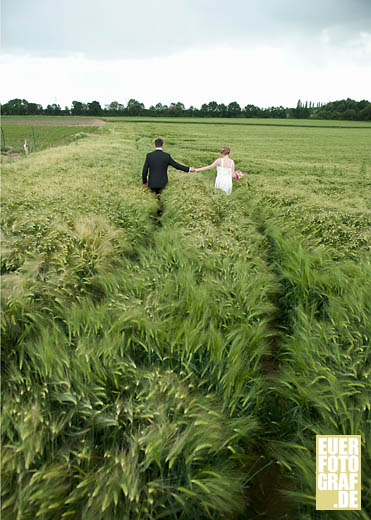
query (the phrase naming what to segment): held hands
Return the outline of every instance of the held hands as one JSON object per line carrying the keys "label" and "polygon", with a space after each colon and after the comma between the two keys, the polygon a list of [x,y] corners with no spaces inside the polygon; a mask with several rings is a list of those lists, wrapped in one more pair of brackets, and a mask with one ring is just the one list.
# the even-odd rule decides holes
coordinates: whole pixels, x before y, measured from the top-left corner
{"label": "held hands", "polygon": [[189,172],[195,172],[196,171],[195,168],[190,167]]}

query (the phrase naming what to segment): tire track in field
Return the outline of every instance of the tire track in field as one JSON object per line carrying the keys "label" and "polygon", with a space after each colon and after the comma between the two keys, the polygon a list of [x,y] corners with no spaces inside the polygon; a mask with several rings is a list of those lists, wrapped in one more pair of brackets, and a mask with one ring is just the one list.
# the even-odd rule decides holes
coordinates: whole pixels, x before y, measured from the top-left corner
{"label": "tire track in field", "polygon": [[267,242],[266,254],[267,253],[266,259],[269,270],[279,282],[279,286],[281,290],[272,295],[272,302],[276,310],[268,324],[268,326],[272,333],[269,342],[269,351],[264,358],[262,370],[263,374],[267,377],[274,376],[280,372],[280,365],[277,358],[280,352],[280,345],[286,332],[286,328],[284,324],[286,312],[282,304],[282,300],[284,295],[284,291],[277,272],[273,263],[272,253],[273,247],[272,241],[266,232],[266,228],[264,223],[257,223],[257,231],[264,237]]}
{"label": "tire track in field", "polygon": [[[281,494],[280,489],[288,488],[290,484],[282,473],[280,468],[269,452],[269,440],[275,440],[276,433],[269,426],[268,421],[262,421],[260,416],[261,421],[266,431],[262,442],[252,447],[253,451],[250,455],[252,457],[255,476],[251,481],[250,486],[246,491],[246,495],[250,504],[246,509],[250,519],[262,517],[280,520],[288,519],[288,513],[294,509],[294,504]],[[283,339],[286,331],[284,325],[286,311],[282,305],[284,298],[284,288],[283,284],[278,284],[278,289],[269,295],[274,308],[267,324],[270,334],[267,353],[261,359],[261,372],[267,383],[267,407],[277,407],[273,412],[280,422],[284,421],[284,404],[277,394],[270,388],[276,378],[280,373],[280,364],[278,360]],[[273,257],[274,244],[270,239],[264,219],[255,214],[255,206],[241,208],[231,200],[236,216],[244,214],[250,218],[257,232],[263,239],[264,247],[261,252],[269,272],[279,281],[279,274],[275,269]],[[162,217],[167,208],[161,194],[152,194],[157,198],[159,206],[154,220],[156,224],[155,232],[162,227]]]}
{"label": "tire track in field", "polygon": [[[246,495],[249,505],[245,514],[240,518],[274,518],[278,520],[288,519],[287,515],[295,506],[280,493],[280,489],[289,485],[279,466],[269,452],[269,441],[275,439],[275,431],[270,428],[267,420],[260,414],[259,419],[266,431],[262,439],[251,445],[248,456],[252,462],[254,476],[246,490]],[[267,390],[267,398],[265,409],[276,408],[273,412],[280,422],[284,420],[284,405],[271,388],[275,379],[280,373],[280,365],[278,358],[285,331],[282,325],[286,311],[282,306],[284,294],[284,287],[281,283],[274,292],[270,292],[268,297],[273,305],[274,310],[261,319],[268,319],[266,325],[270,334],[268,341],[268,351],[261,358],[261,373],[266,382]],[[272,246],[267,235],[264,223],[256,218],[254,206],[248,201],[242,206],[239,201],[232,198],[224,200],[217,197],[209,201],[208,208],[212,214],[214,204],[218,206],[220,218],[215,226],[224,224],[225,214],[234,213],[236,221],[245,220],[240,217],[248,217],[257,233],[262,239],[261,255],[267,270],[275,279],[279,280],[279,276],[274,268]],[[160,226],[162,212],[158,212]],[[195,195],[194,202],[201,201]],[[191,211],[190,206],[187,211]],[[248,228],[244,232],[248,233]]]}
{"label": "tire track in field", "polygon": [[[269,420],[264,423],[265,429],[265,440],[256,448],[256,476],[247,492],[251,505],[249,509],[249,514],[255,514],[250,518],[271,518],[277,520],[289,520],[294,511],[295,505],[290,499],[281,493],[281,489],[292,489],[292,482],[282,474],[282,471],[269,452],[269,440],[275,440],[275,432],[269,428]],[[275,310],[268,321],[267,326],[271,333],[268,343],[268,352],[263,356],[261,371],[268,385],[268,395],[271,406],[275,406],[276,410],[271,410],[276,419],[280,421],[284,419],[285,409],[285,403],[270,387],[281,372],[280,363],[278,359],[282,343],[287,332],[286,322],[287,310],[283,307],[284,287],[281,282],[279,274],[274,264],[273,252],[274,244],[267,230],[266,222],[261,213],[256,213],[254,207],[249,204],[248,215],[255,224],[257,232],[263,237],[265,244],[265,259],[268,270],[278,282],[278,290],[271,294],[271,301]]]}

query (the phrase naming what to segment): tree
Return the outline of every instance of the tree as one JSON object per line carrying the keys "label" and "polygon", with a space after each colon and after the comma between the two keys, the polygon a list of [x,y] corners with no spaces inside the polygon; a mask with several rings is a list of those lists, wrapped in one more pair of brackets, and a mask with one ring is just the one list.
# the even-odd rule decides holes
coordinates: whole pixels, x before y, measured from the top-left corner
{"label": "tree", "polygon": [[112,101],[114,102],[111,102],[106,110],[107,111],[112,115],[117,115],[124,114],[125,112],[125,108],[123,104],[121,104],[117,101]]}
{"label": "tree", "polygon": [[73,101],[71,111],[72,115],[86,115],[87,109],[87,108],[86,104],[78,101]]}
{"label": "tree", "polygon": [[127,111],[128,115],[135,116],[143,115],[145,111],[145,107],[144,104],[134,99],[130,99],[128,102],[127,107]]}
{"label": "tree", "polygon": [[357,116],[356,110],[352,109],[348,109],[344,111],[342,115],[342,118],[346,120],[354,120],[358,117]]}
{"label": "tree", "polygon": [[90,115],[94,116],[98,116],[102,115],[103,110],[99,102],[97,101],[93,101],[87,104],[87,114]]}
{"label": "tree", "polygon": [[168,114],[169,109],[168,105],[164,104],[166,105],[163,105],[162,111],[161,113],[162,115],[167,116]]}
{"label": "tree", "polygon": [[241,115],[241,109],[240,105],[236,102],[232,102],[228,105],[228,109],[227,112],[229,117],[237,117]]}
{"label": "tree", "polygon": [[218,107],[219,116],[222,117],[227,117],[228,113],[228,108],[225,104],[221,103],[220,103]]}
{"label": "tree", "polygon": [[4,115],[27,115],[28,113],[28,106],[29,104],[27,100],[23,99],[16,98],[11,100],[7,103],[2,106],[2,111]]}
{"label": "tree", "polygon": [[290,114],[295,118],[308,118],[311,114],[311,110],[312,109],[308,108],[308,104],[307,101],[305,105],[301,102],[300,98],[297,103],[297,104],[296,108],[290,109]]}
{"label": "tree", "polygon": [[118,102],[119,101],[113,101],[109,104],[108,109],[109,111],[114,113],[120,111],[121,107],[124,108],[122,104],[121,106]]}
{"label": "tree", "polygon": [[119,103],[117,101],[113,101],[109,104],[108,109],[108,110],[113,111],[117,111],[118,109]]}
{"label": "tree", "polygon": [[349,98],[346,99],[329,102],[325,104],[321,104],[320,108],[313,112],[313,116],[320,119],[357,120],[370,120],[368,109],[371,105],[370,101],[364,100],[358,102]]}
{"label": "tree", "polygon": [[44,111],[42,105],[35,103],[28,103],[28,114],[31,115],[42,115]]}
{"label": "tree", "polygon": [[194,117],[199,116],[199,110],[193,106],[192,105],[187,109],[185,110],[184,115],[185,116],[190,117]]}
{"label": "tree", "polygon": [[285,118],[287,117],[287,113],[285,108],[281,106],[277,107],[271,107],[268,109],[267,110],[268,116],[274,118]]}
{"label": "tree", "polygon": [[149,110],[148,110],[150,115],[157,116],[166,115],[168,110],[168,106],[167,105],[163,105],[160,102],[155,105],[150,106]]}
{"label": "tree", "polygon": [[219,113],[219,106],[217,102],[213,101],[212,101],[208,103],[207,108],[207,112],[210,117],[218,117]]}
{"label": "tree", "polygon": [[261,117],[262,110],[258,107],[254,105],[250,104],[244,107],[243,112],[244,116],[250,118],[257,117]]}
{"label": "tree", "polygon": [[200,110],[200,116],[202,117],[206,117],[208,114],[208,104],[204,103],[206,104],[202,104]]}
{"label": "tree", "polygon": [[367,103],[369,104],[363,108],[359,113],[359,118],[360,120],[371,121],[371,103]]}
{"label": "tree", "polygon": [[156,115],[160,115],[163,114],[164,110],[164,107],[161,102],[157,103],[154,107],[154,111]]}
{"label": "tree", "polygon": [[176,102],[178,103],[171,103],[168,110],[169,110],[169,115],[172,116],[178,117],[184,114],[185,108],[184,104],[180,102]]}
{"label": "tree", "polygon": [[61,115],[61,108],[59,104],[54,104],[50,105],[50,103],[45,110],[44,113],[47,115]]}
{"label": "tree", "polygon": [[[227,115],[227,107],[223,104],[219,104],[215,101],[211,101],[211,102],[203,104],[201,107],[200,111],[200,115],[210,117],[223,117]],[[193,107],[192,108],[193,110],[197,110]]]}

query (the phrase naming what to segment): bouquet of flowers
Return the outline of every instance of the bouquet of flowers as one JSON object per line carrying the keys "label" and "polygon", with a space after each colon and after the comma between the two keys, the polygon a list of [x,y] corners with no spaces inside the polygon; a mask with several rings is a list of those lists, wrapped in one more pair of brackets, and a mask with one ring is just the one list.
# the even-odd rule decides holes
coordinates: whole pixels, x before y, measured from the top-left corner
{"label": "bouquet of flowers", "polygon": [[233,178],[234,178],[238,180],[239,179],[245,174],[239,170],[238,170],[234,172]]}

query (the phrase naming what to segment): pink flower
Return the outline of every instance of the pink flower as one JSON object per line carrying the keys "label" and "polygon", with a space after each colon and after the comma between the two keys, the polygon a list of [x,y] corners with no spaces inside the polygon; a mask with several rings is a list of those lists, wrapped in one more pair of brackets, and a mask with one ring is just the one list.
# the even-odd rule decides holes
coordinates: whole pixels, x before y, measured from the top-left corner
{"label": "pink flower", "polygon": [[245,174],[239,170],[235,172],[233,177],[236,179],[239,179]]}

